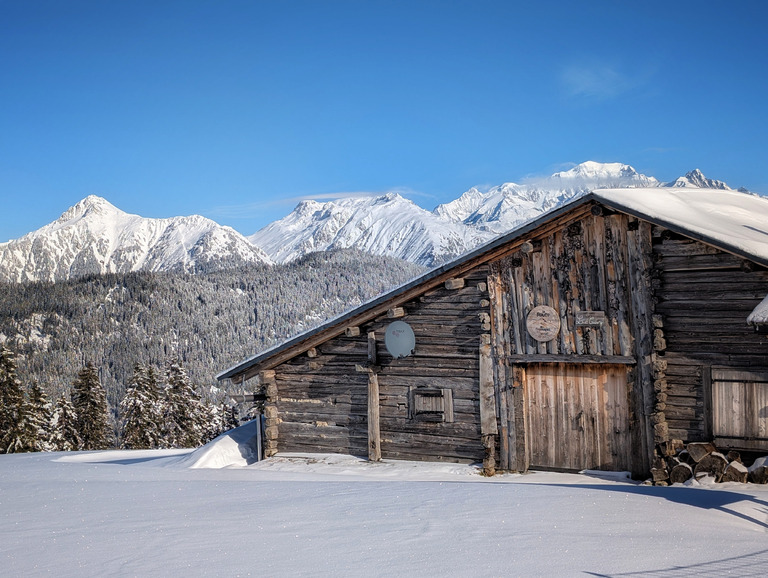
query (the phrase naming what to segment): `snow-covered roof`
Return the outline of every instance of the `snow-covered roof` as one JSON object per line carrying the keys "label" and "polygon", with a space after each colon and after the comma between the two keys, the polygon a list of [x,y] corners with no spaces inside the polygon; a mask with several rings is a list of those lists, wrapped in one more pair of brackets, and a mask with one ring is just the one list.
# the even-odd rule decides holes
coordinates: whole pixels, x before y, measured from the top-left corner
{"label": "snow-covered roof", "polygon": [[[311,337],[332,329],[341,327],[352,320],[358,321],[362,316],[428,282],[505,244],[528,235],[544,223],[593,200],[614,209],[663,226],[671,230],[741,256],[768,267],[768,199],[757,195],[728,190],[659,187],[652,188],[599,189],[556,208],[479,247],[452,261],[431,270],[423,275],[321,325],[276,345],[218,374],[217,380],[230,378],[266,361],[278,354],[292,349]],[[759,305],[753,315],[760,310],[763,318],[768,318],[768,304],[763,310]]]}
{"label": "snow-covered roof", "polygon": [[724,250],[748,257],[764,265],[768,265],[768,198],[739,191],[689,188],[661,188],[635,189],[631,188],[595,190],[589,196],[609,206],[659,224],[675,231],[716,246]]}

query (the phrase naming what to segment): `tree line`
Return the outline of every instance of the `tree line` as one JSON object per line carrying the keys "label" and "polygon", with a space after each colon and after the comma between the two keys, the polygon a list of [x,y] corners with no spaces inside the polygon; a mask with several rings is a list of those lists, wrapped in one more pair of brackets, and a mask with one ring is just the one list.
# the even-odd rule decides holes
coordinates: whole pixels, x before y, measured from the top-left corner
{"label": "tree line", "polygon": [[115,413],[133,376],[135,364],[162,368],[168,359],[177,358],[187,371],[192,382],[203,386],[205,397],[221,396],[215,374],[298,332],[304,331],[424,272],[421,267],[400,260],[347,250],[312,254],[286,265],[255,265],[198,274],[141,272],[124,274],[93,275],[62,282],[0,283],[0,342],[15,352],[19,376],[25,384],[36,383],[54,400],[69,389],[72,378],[90,360],[97,368],[109,405]]}
{"label": "tree line", "polygon": [[176,358],[169,362],[161,378],[154,367],[136,364],[125,394],[116,411],[110,410],[105,390],[100,381],[97,368],[89,362],[79,371],[68,393],[62,393],[53,404],[39,385],[35,383],[25,390],[17,372],[15,354],[4,346],[0,346],[0,453],[14,453],[44,451],[98,450],[116,447],[129,449],[185,448],[201,446],[239,423],[234,408],[204,400],[191,384],[186,371]]}

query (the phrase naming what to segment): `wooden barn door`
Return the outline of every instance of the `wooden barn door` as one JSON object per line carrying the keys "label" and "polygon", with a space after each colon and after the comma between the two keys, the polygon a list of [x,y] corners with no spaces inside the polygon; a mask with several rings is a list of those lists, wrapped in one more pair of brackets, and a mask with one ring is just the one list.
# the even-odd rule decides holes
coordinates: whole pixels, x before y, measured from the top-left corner
{"label": "wooden barn door", "polygon": [[537,364],[527,366],[525,381],[525,400],[527,415],[526,437],[530,467],[572,470],[593,469],[621,471],[630,469],[629,401],[626,366],[616,365],[588,364],[581,365],[560,364]]}
{"label": "wooden barn door", "polygon": [[734,369],[713,367],[711,371],[711,381],[712,433],[717,446],[745,449],[764,450],[768,449],[768,373]]}

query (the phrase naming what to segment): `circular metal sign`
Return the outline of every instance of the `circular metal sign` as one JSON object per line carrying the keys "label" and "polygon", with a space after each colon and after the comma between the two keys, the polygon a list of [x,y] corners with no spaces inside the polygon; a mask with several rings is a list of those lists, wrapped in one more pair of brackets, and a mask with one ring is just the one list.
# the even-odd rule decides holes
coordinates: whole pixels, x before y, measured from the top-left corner
{"label": "circular metal sign", "polygon": [[402,321],[395,321],[387,326],[385,334],[385,345],[387,350],[395,359],[409,356],[414,353],[415,347],[415,336],[411,327],[406,323]]}
{"label": "circular metal sign", "polygon": [[542,342],[546,342],[550,341],[556,337],[560,330],[560,320],[558,314],[552,307],[541,305],[531,310],[527,317],[526,324],[528,332],[536,341]]}

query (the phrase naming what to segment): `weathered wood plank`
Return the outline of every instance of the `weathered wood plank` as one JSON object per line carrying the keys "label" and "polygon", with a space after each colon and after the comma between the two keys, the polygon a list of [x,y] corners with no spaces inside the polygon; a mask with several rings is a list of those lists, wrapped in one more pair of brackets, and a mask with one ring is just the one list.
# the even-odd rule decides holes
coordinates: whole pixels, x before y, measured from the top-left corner
{"label": "weathered wood plank", "polygon": [[481,433],[484,435],[497,435],[498,431],[496,417],[496,409],[494,387],[494,377],[493,364],[490,345],[481,345],[479,355],[480,359],[479,364],[479,383],[480,413]]}
{"label": "weathered wood plank", "polygon": [[636,364],[635,358],[630,356],[590,355],[540,355],[536,354],[532,355],[513,355],[506,356],[508,363],[520,364],[535,363],[567,363],[590,364]]}
{"label": "weathered wood plank", "polygon": [[373,371],[369,371],[368,378],[368,410],[367,414],[368,430],[368,459],[371,461],[381,461],[380,413],[379,398],[379,385],[377,375]]}
{"label": "weathered wood plank", "polygon": [[653,447],[657,437],[650,420],[656,402],[654,389],[653,344],[653,296],[650,282],[653,271],[651,252],[652,248],[651,226],[648,222],[640,220],[635,231],[627,231],[628,267],[632,289],[630,293],[632,315],[630,321],[634,338],[633,353],[637,361],[634,384],[630,394],[631,404],[631,413],[635,417],[637,426],[632,432],[633,461],[631,468],[636,475],[650,470]]}
{"label": "weathered wood plank", "polygon": [[706,270],[729,269],[739,269],[744,259],[729,254],[724,253],[716,255],[699,255],[686,257],[668,256],[663,256],[658,263],[658,267],[663,271],[683,271]]}

